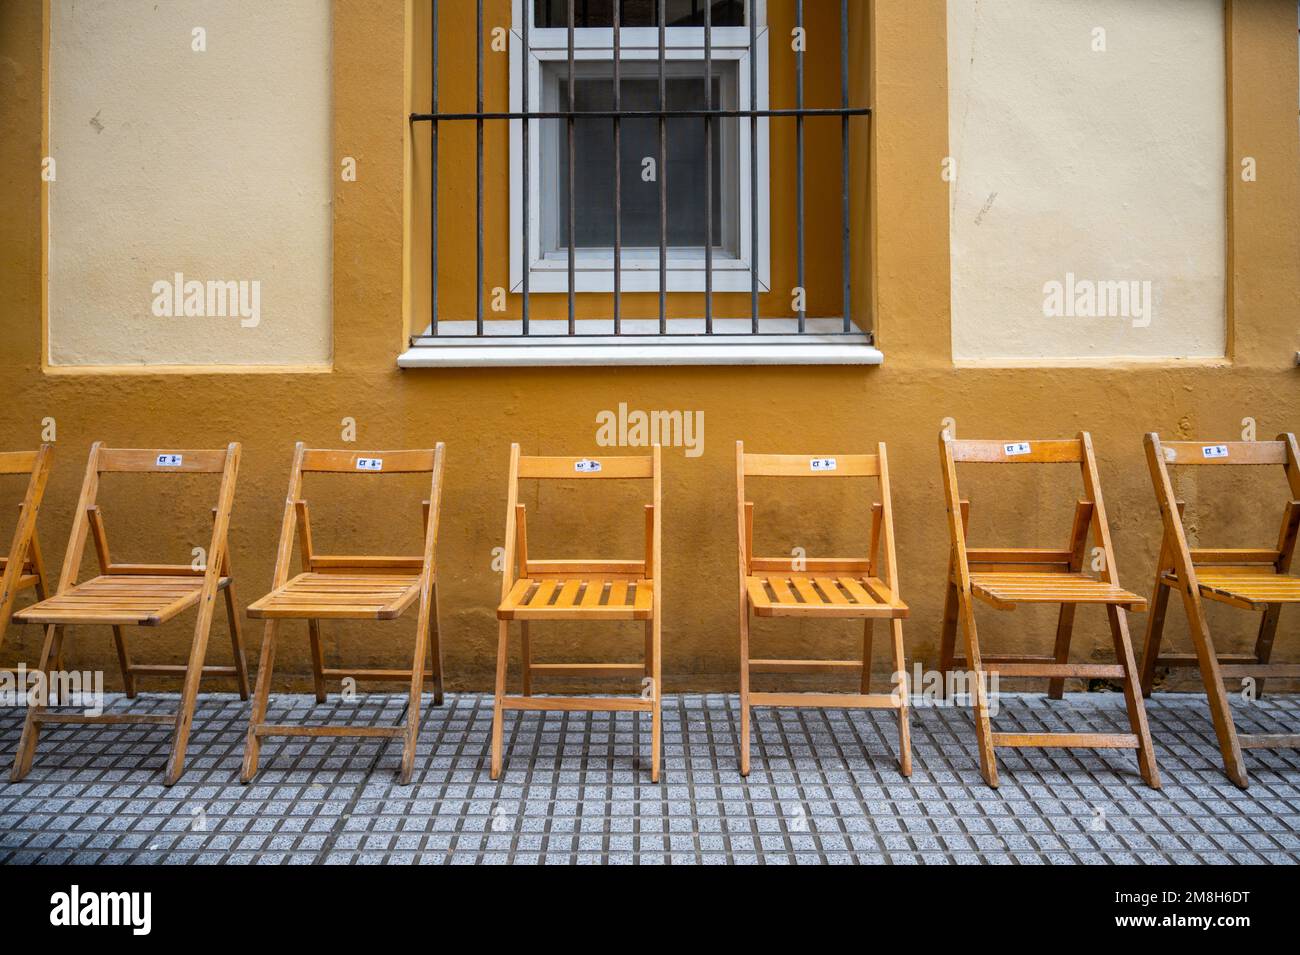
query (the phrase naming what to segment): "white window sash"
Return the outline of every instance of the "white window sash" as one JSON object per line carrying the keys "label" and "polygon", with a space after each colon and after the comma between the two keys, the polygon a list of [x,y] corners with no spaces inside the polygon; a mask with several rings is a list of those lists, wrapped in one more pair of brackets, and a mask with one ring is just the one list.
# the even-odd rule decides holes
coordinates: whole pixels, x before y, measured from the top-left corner
{"label": "white window sash", "polygon": [[[523,14],[528,12],[530,46],[534,48],[552,47],[567,50],[568,28],[537,28],[533,15],[534,5],[530,0],[512,0],[512,32],[520,34]],[[670,48],[677,46],[704,48],[704,27],[670,27],[665,30],[665,45]],[[711,30],[714,49],[726,46],[749,48],[749,26],[738,27],[713,26]],[[658,27],[624,27],[620,31],[620,46],[658,48]],[[578,27],[574,31],[575,49],[597,45],[612,50],[613,28]],[[750,0],[757,31],[761,33],[767,29],[767,0]]]}
{"label": "white window sash", "polygon": [[[769,119],[757,120],[758,209],[751,205],[750,120],[737,119],[737,151],[738,256],[715,249],[713,257],[713,289],[717,292],[750,292],[753,283],[752,216],[758,215],[757,272],[760,293],[770,292],[770,206]],[[542,251],[542,123],[534,122],[530,131],[529,274],[529,293],[566,293],[568,289],[568,250]],[[523,242],[522,121],[509,121],[510,228],[509,251],[510,292],[523,291]],[[568,61],[568,29],[530,29],[527,65],[529,72],[529,112],[542,110],[543,63]],[[750,110],[750,56],[748,27],[713,28],[713,59],[737,63],[737,108]],[[628,292],[659,292],[658,247],[624,247],[621,256],[621,290]],[[614,287],[613,250],[578,249],[575,253],[574,293],[612,292]],[[703,249],[668,247],[666,292],[703,292],[706,286]],[[674,28],[666,31],[666,57],[678,61],[704,61],[704,29]],[[625,28],[621,31],[620,56],[625,60],[658,61],[658,28]],[[597,28],[575,29],[575,60],[602,61],[612,59],[613,30]],[[768,31],[765,24],[765,3],[757,0],[757,110],[768,109]],[[510,78],[509,111],[523,111],[522,72],[524,65],[522,34],[515,28],[509,36]],[[517,28],[526,0],[514,0],[514,22]]]}

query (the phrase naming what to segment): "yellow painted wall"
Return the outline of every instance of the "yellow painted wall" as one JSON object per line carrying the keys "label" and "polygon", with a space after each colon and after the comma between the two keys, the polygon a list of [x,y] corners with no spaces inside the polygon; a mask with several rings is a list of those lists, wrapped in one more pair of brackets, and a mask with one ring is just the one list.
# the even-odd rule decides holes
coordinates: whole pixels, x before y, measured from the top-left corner
{"label": "yellow painted wall", "polygon": [[[1291,0],[1233,2],[1230,25],[1230,153],[1259,156],[1261,179],[1230,186],[1230,359],[1212,366],[1173,363],[1082,368],[955,368],[950,353],[948,187],[937,173],[947,151],[945,5],[881,0],[870,5],[873,103],[871,273],[878,339],[887,359],[883,368],[664,368],[398,371],[393,360],[403,345],[403,180],[405,157],[404,3],[336,0],[333,30],[335,152],[359,159],[359,179],[334,185],[334,369],[331,373],[53,374],[42,371],[42,4],[28,0],[0,5],[0,390],[0,445],[34,447],[46,416],[58,421],[57,459],[40,525],[49,562],[59,565],[88,444],[98,438],[123,446],[245,444],[231,543],[242,601],[259,596],[268,585],[293,440],[336,447],[344,415],[357,419],[360,448],[448,444],[448,477],[440,554],[447,660],[454,688],[489,686],[498,580],[489,567],[504,526],[505,470],[511,440],[533,453],[593,452],[596,412],[618,407],[703,410],[706,424],[704,456],[665,453],[664,585],[666,690],[735,688],[734,439],[761,451],[856,451],[889,441],[904,596],[915,609],[905,631],[910,655],[934,662],[947,554],[935,437],[942,419],[952,415],[962,436],[1050,437],[1089,428],[1097,445],[1123,582],[1146,592],[1158,544],[1158,517],[1141,454],[1141,433],[1234,438],[1245,415],[1257,418],[1261,435],[1300,428],[1300,332],[1300,162],[1295,121],[1297,65]],[[816,501],[757,487],[759,543],[766,550],[845,551],[860,544],[865,521],[848,518],[849,485],[837,485]],[[527,497],[539,553],[572,554],[606,545],[615,557],[639,550],[641,517],[628,496],[622,514],[606,514],[570,488]],[[124,479],[105,506],[109,533],[122,559],[144,557],[154,531],[174,541],[159,558],[185,559],[202,537],[209,497],[131,492]],[[1012,543],[1064,537],[1070,497],[1024,471],[1011,483],[969,485],[976,539]],[[338,487],[311,495],[323,539],[414,549],[415,491],[400,523],[342,503]],[[1279,519],[1284,485],[1274,474],[1266,508],[1232,494],[1192,517],[1203,539],[1271,541]],[[357,663],[401,664],[412,625],[326,628],[328,653],[346,649]],[[853,646],[854,628],[770,622],[757,628],[760,652],[797,654]],[[1052,622],[1023,610],[983,619],[990,646],[1049,646]],[[618,637],[577,629],[537,639],[538,657],[579,646],[610,656],[638,652],[640,633],[631,626]],[[307,686],[306,634],[290,630],[282,646],[277,688]],[[137,655],[178,659],[189,642],[187,625],[136,634]],[[114,670],[109,634],[90,630],[73,634],[71,662]],[[1080,659],[1109,650],[1103,621],[1083,613],[1076,652]],[[12,628],[0,664],[32,658],[39,638],[33,629]],[[1210,500],[1214,487],[1187,482],[1182,488],[1193,508]],[[1248,640],[1245,615],[1215,614]],[[1300,660],[1293,642],[1283,638],[1277,656]],[[0,534],[12,527],[12,507],[1,507]],[[166,514],[192,508],[176,532]],[[1170,631],[1179,634],[1183,615],[1174,609]],[[219,628],[212,655],[224,654]]]}

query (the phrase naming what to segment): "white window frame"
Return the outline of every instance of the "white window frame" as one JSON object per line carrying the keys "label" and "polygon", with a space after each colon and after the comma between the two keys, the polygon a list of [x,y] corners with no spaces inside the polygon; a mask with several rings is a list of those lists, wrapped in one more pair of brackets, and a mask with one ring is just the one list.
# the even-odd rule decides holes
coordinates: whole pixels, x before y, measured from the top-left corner
{"label": "white window frame", "polygon": [[[770,292],[770,206],[769,119],[760,117],[757,122],[758,209],[752,209],[750,165],[751,122],[741,117],[736,123],[738,256],[715,248],[713,259],[713,289],[717,292],[749,292],[753,285],[752,216],[757,215],[758,235],[757,268],[760,293]],[[509,44],[510,70],[509,111],[523,111],[523,67],[529,70],[529,111],[542,110],[544,63],[567,62],[568,28],[535,28],[530,25],[526,65],[520,18],[534,14],[531,0],[512,0],[513,16]],[[542,251],[542,123],[534,122],[530,131],[529,274],[529,293],[568,293],[568,248],[547,254]],[[522,120],[510,122],[510,289],[517,294],[523,289],[523,245]],[[750,110],[750,30],[748,26],[712,28],[714,61],[735,63],[737,109]],[[659,248],[623,247],[621,261],[622,292],[659,292]],[[705,291],[705,274],[703,248],[668,248],[666,293]],[[578,293],[614,292],[613,251],[576,251],[573,290]],[[665,55],[669,61],[702,61],[704,57],[704,29],[675,27],[666,30]],[[768,35],[765,0],[753,0],[756,22],[757,110],[768,109]],[[620,55],[623,60],[658,60],[658,27],[633,27],[620,30]],[[574,31],[575,60],[612,60],[614,31],[608,28],[579,28]]]}

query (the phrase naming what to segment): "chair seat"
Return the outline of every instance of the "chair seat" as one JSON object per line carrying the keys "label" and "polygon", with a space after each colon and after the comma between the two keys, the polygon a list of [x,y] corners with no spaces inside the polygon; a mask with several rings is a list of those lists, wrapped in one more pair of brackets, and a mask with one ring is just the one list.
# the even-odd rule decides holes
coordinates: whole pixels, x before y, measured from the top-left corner
{"label": "chair seat", "polygon": [[307,572],[298,575],[249,606],[248,615],[254,618],[341,619],[396,619],[419,597],[420,576],[405,574],[332,574]]}
{"label": "chair seat", "polygon": [[816,576],[783,573],[746,577],[746,589],[755,614],[759,616],[809,616],[855,618],[906,618],[909,614],[908,607],[878,577]]}
{"label": "chair seat", "polygon": [[1140,612],[1146,609],[1146,599],[1116,585],[1097,580],[1081,573],[1051,572],[991,572],[971,574],[972,591],[976,596],[1001,609],[1010,609],[1021,603],[1086,604],[1116,605]]}
{"label": "chair seat", "polygon": [[[1197,568],[1196,575],[1200,593],[1205,598],[1252,610],[1262,610],[1273,603],[1300,603],[1300,576],[1284,575],[1269,571],[1227,571]],[[1166,572],[1163,576],[1164,583],[1174,586],[1179,585],[1176,573]]]}
{"label": "chair seat", "polygon": [[496,612],[500,620],[554,619],[577,619],[650,620],[653,612],[653,581],[645,579],[608,579],[592,577],[574,577],[522,578],[516,581]]}
{"label": "chair seat", "polygon": [[[161,575],[117,575],[98,576],[26,608],[13,615],[17,622],[31,624],[85,624],[157,626],[198,603],[204,580],[199,576]],[[229,585],[230,577],[222,577],[220,583],[222,589]]]}

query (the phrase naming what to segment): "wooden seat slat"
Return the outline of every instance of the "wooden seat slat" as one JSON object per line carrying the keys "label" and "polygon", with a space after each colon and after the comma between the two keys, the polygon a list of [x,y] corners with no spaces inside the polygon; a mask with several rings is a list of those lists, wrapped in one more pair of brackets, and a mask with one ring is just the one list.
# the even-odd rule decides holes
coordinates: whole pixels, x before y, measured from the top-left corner
{"label": "wooden seat slat", "polygon": [[604,580],[601,578],[594,578],[587,581],[581,603],[581,607],[588,608],[599,606],[601,600],[604,595]]}
{"label": "wooden seat slat", "polygon": [[366,586],[367,578],[360,577],[336,582],[334,575],[306,572],[296,576],[249,606],[248,615],[255,618],[304,619],[391,619],[411,605],[419,595],[420,578],[416,576],[394,576],[376,577],[374,586]]}
{"label": "wooden seat slat", "polygon": [[746,591],[755,612],[760,616],[814,616],[848,618],[904,618],[908,616],[908,608],[877,580],[868,577],[810,578],[788,575],[759,575],[746,577]]}
{"label": "wooden seat slat", "polygon": [[1112,604],[1135,609],[1145,607],[1146,599],[1120,587],[1078,573],[1049,573],[1037,572],[1015,573],[977,573],[969,575],[974,594],[996,606],[1013,606],[1018,603],[1071,603]]}
{"label": "wooden seat slat", "polygon": [[610,583],[607,600],[603,601],[605,582],[602,578],[549,578],[539,581],[523,578],[516,582],[498,607],[498,618],[504,620],[550,619],[581,619],[587,617],[603,619],[649,619],[652,610],[653,584],[650,580],[615,580]]}
{"label": "wooden seat slat", "polygon": [[[18,622],[45,625],[62,623],[154,626],[167,621],[198,603],[204,584],[203,577],[146,577],[124,575],[95,577],[14,614]],[[218,587],[230,586],[230,577],[222,577]]]}

